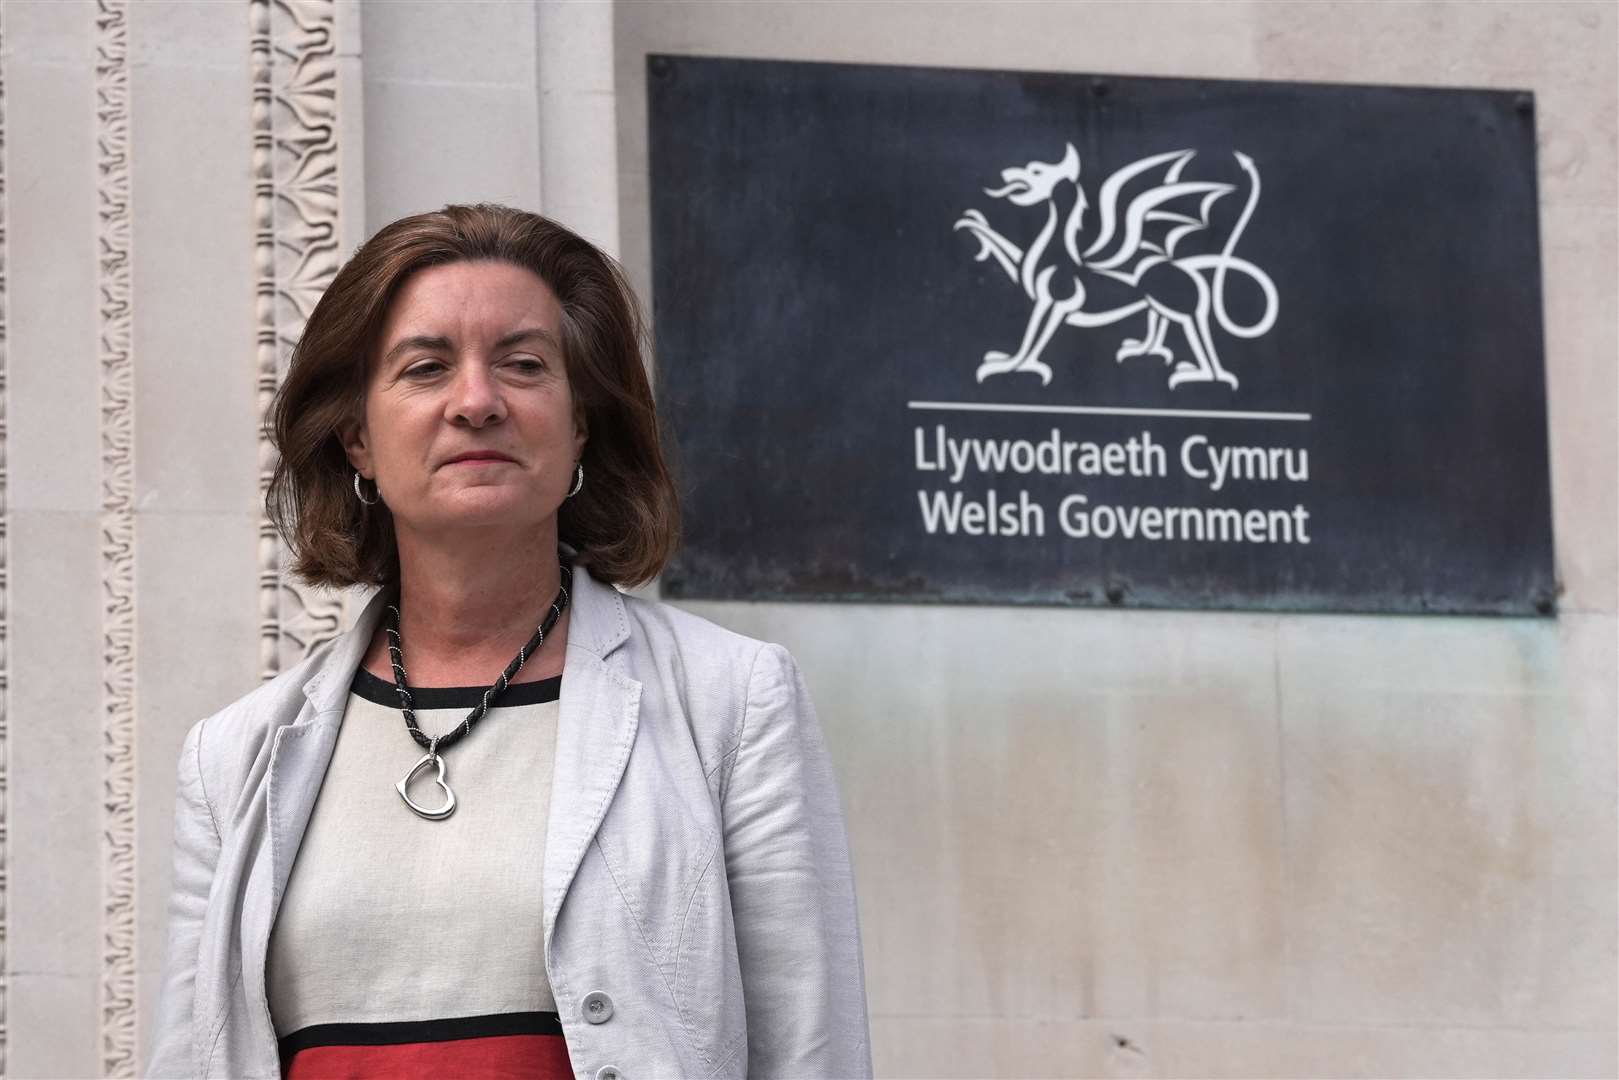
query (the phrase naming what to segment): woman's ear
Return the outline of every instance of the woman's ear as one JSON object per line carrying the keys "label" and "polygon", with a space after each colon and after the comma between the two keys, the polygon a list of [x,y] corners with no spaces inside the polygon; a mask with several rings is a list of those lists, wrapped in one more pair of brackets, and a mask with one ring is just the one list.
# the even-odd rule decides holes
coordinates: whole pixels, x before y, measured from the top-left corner
{"label": "woman's ear", "polygon": [[583,409],[575,409],[574,421],[575,433],[573,445],[574,449],[574,458],[576,462],[581,460],[584,448],[588,438],[588,430]]}
{"label": "woman's ear", "polygon": [[374,481],[375,477],[370,453],[367,429],[363,421],[348,421],[338,431],[339,441],[351,465],[361,476]]}

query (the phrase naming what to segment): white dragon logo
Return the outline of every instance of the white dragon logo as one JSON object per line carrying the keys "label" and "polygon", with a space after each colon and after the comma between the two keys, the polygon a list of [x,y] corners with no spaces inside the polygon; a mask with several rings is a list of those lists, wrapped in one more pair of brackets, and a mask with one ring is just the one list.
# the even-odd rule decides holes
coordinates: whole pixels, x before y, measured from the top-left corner
{"label": "white dragon logo", "polygon": [[[1164,342],[1171,323],[1182,330],[1193,358],[1175,363],[1168,384],[1220,381],[1236,388],[1238,378],[1221,366],[1211,331],[1214,321],[1231,336],[1248,339],[1262,337],[1275,323],[1278,305],[1277,289],[1268,275],[1233,252],[1256,207],[1260,192],[1259,174],[1252,159],[1239,151],[1233,155],[1251,181],[1247,203],[1219,253],[1176,254],[1185,237],[1208,228],[1211,207],[1237,185],[1222,182],[1181,179],[1196,151],[1180,150],[1143,158],[1114,172],[1101,184],[1094,237],[1085,233],[1088,198],[1079,182],[1080,159],[1070,143],[1060,163],[1035,162],[1002,170],[1003,186],[984,193],[1022,207],[1047,206],[1046,223],[1026,251],[991,227],[980,210],[968,209],[952,228],[966,230],[981,242],[975,261],[993,257],[1035,304],[1017,352],[988,351],[977,370],[977,379],[1010,372],[1035,372],[1048,385],[1053,372],[1039,357],[1061,325],[1089,328],[1107,325],[1146,311],[1147,325],[1141,338],[1126,338],[1115,354],[1116,361],[1151,355],[1173,364],[1174,353]],[[1225,307],[1226,278],[1232,270],[1250,278],[1264,294],[1264,314],[1246,327],[1231,320]],[[1123,304],[1104,310],[1086,310],[1091,293],[1119,292],[1121,283],[1129,289]],[[1132,191],[1127,201],[1120,199],[1128,185]],[[1072,288],[1060,286],[1059,272]],[[1061,245],[1052,245],[1060,227]]]}

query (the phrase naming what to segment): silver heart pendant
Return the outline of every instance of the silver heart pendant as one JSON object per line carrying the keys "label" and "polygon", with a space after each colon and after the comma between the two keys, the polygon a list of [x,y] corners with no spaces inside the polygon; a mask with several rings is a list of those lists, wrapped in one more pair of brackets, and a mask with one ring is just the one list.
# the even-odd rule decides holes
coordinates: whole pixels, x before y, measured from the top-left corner
{"label": "silver heart pendant", "polygon": [[[421,817],[432,820],[441,820],[450,816],[456,808],[456,798],[446,782],[446,768],[443,758],[435,752],[430,751],[419,759],[404,779],[396,783],[396,789],[409,808]],[[409,783],[425,768],[436,763],[437,773],[434,781],[444,793],[446,801],[440,808],[434,809],[425,808],[411,798],[407,790]]]}

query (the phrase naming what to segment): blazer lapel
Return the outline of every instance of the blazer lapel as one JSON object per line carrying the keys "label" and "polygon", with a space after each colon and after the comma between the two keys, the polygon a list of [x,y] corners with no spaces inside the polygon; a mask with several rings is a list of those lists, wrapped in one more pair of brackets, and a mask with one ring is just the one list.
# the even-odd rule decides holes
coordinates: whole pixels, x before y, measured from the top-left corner
{"label": "blazer lapel", "polygon": [[242,913],[243,976],[250,995],[264,1004],[264,1016],[269,1017],[265,973],[269,937],[306,828],[332,756],[350,685],[367,649],[384,606],[383,592],[375,593],[351,629],[334,641],[324,661],[302,687],[303,704],[295,716],[275,731],[267,777],[267,825],[270,874],[256,872],[250,877]]}
{"label": "blazer lapel", "polygon": [[624,601],[615,588],[592,580],[583,567],[576,567],[568,647],[561,686],[544,870],[544,932],[547,951],[559,909],[620,782],[638,727],[641,684],[613,669],[607,659],[630,635]]}

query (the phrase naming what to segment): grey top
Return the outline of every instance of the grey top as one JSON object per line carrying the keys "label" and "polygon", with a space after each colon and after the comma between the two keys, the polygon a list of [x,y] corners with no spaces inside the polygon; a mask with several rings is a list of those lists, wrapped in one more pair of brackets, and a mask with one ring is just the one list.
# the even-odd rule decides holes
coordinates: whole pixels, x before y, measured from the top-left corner
{"label": "grey top", "polygon": [[[745,637],[670,606],[624,595],[578,568],[559,703],[542,876],[544,962],[575,1076],[743,1078],[757,1076],[870,1077],[871,1065],[856,897],[835,775],[804,681],[786,649]],[[382,613],[374,598],[351,630],[314,649],[306,660],[199,723],[188,733],[179,759],[168,945],[147,1073],[152,1076],[281,1077],[266,976],[271,931],[336,744],[353,680]]]}

